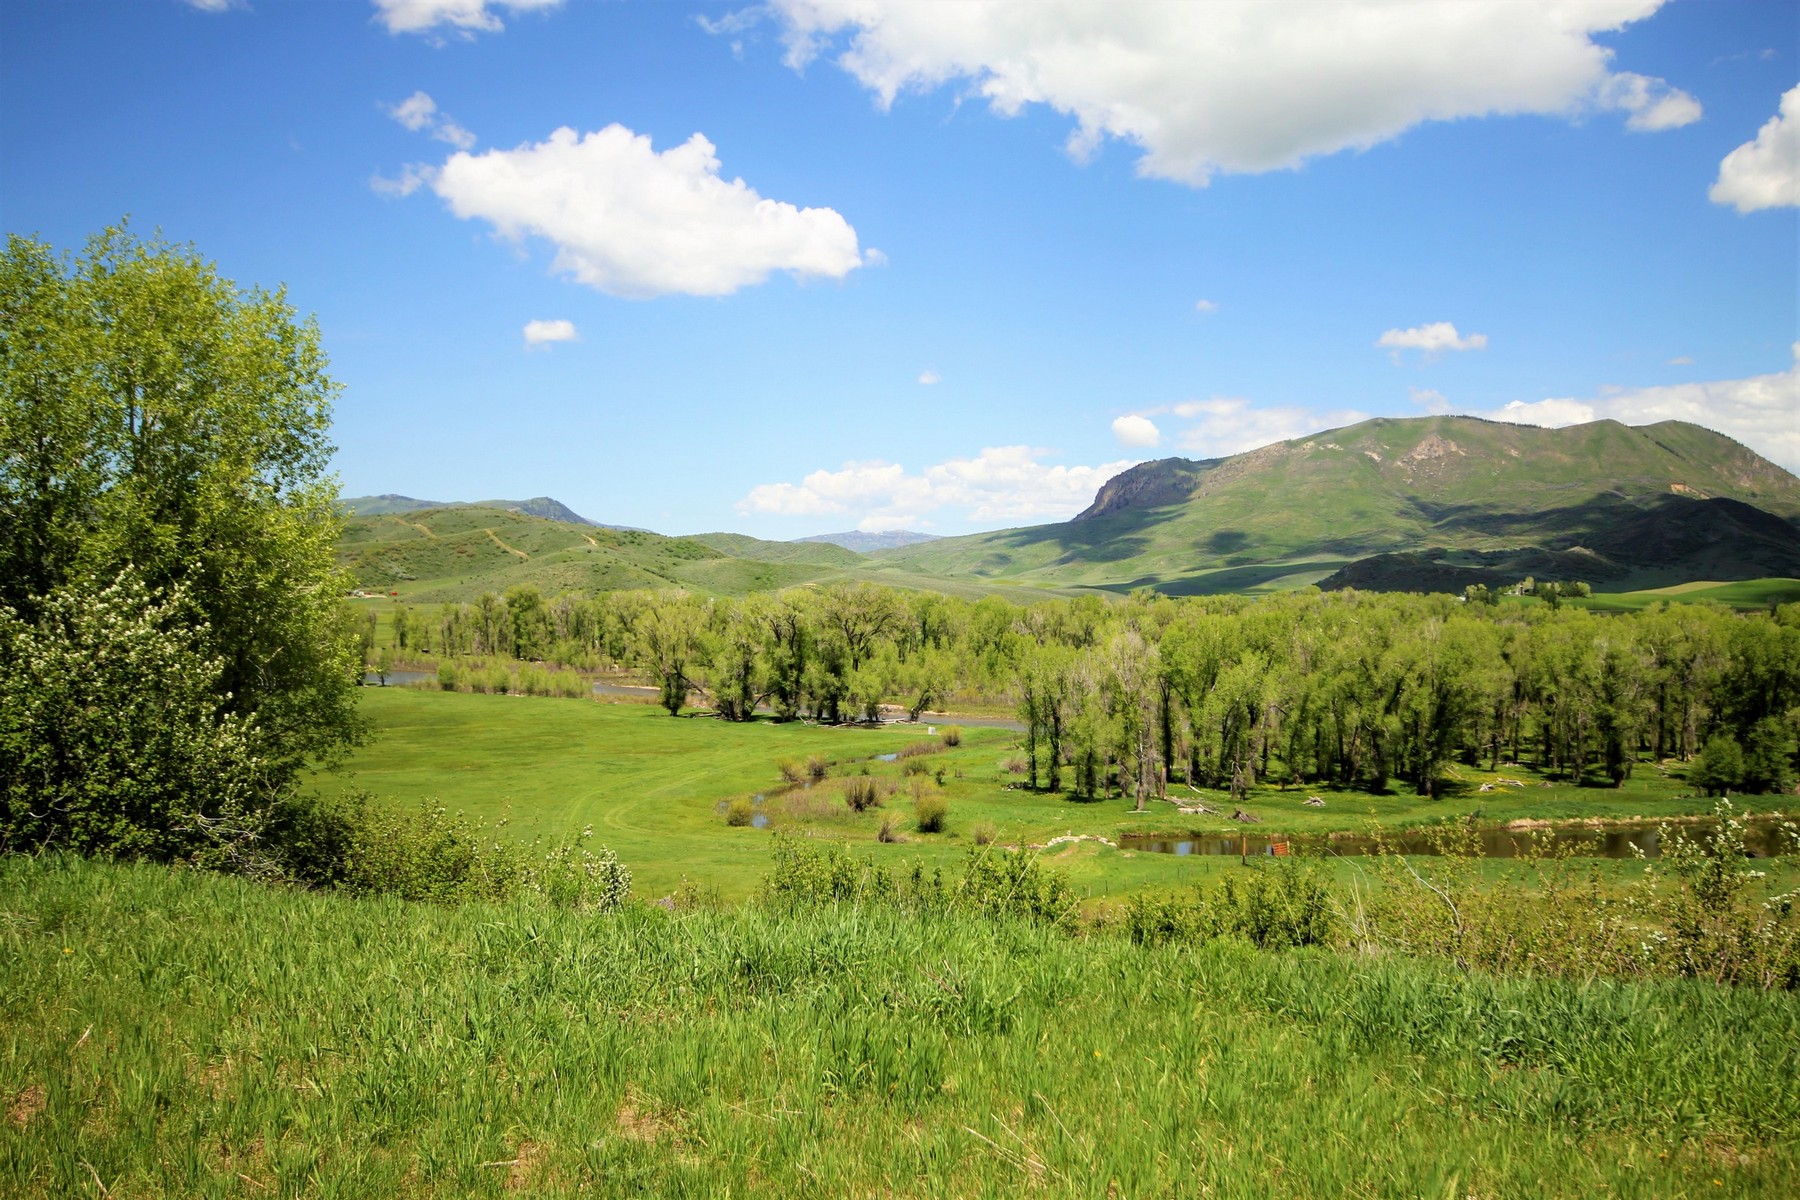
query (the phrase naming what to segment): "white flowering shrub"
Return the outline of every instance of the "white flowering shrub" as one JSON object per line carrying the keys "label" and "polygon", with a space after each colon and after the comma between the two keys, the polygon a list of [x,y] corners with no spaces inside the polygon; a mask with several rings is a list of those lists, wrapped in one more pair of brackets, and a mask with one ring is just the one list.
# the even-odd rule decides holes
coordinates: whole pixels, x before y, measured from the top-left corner
{"label": "white flowering shrub", "polygon": [[112,583],[83,580],[45,596],[33,624],[0,605],[0,848],[15,851],[65,847],[81,853],[227,866],[252,857],[260,821],[256,740],[251,723],[224,711],[218,685],[222,666],[197,647],[196,623],[181,589],[159,596],[128,570]]}
{"label": "white flowering shrub", "polygon": [[623,908],[630,898],[632,875],[611,849],[603,846],[591,851],[587,846],[593,837],[592,826],[584,827],[577,844],[558,844],[546,852],[526,872],[527,891],[558,906],[589,912],[610,912]]}
{"label": "white flowering shrub", "polygon": [[[1795,893],[1768,894],[1768,876],[1747,853],[1745,819],[1727,798],[1714,805],[1717,828],[1695,834],[1665,824],[1660,828],[1661,864],[1646,867],[1645,878],[1633,899],[1636,913],[1649,920],[1639,953],[1669,972],[1721,982],[1791,990],[1800,989],[1800,928]],[[1800,849],[1800,827],[1784,819],[1779,835],[1789,853]]]}

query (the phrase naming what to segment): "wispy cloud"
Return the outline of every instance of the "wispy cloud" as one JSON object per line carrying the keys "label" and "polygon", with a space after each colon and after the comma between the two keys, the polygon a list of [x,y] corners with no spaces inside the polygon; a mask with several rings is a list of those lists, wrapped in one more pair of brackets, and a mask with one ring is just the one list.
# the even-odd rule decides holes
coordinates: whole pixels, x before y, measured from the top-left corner
{"label": "wispy cloud", "polygon": [[1488,339],[1485,334],[1473,333],[1466,336],[1460,335],[1454,324],[1449,322],[1435,322],[1406,329],[1389,329],[1380,336],[1375,345],[1392,351],[1396,363],[1404,350],[1420,350],[1429,358],[1447,351],[1457,352],[1486,349]]}
{"label": "wispy cloud", "polygon": [[505,27],[497,12],[503,8],[514,14],[533,11],[546,11],[559,7],[563,0],[374,0],[376,19],[391,33],[419,34],[441,38],[438,31],[442,29],[461,39],[471,39],[478,33],[498,33]]}
{"label": "wispy cloud", "polygon": [[568,342],[578,340],[577,329],[571,321],[564,319],[555,319],[549,320],[535,319],[526,323],[523,329],[523,335],[527,348],[535,348],[546,347],[557,342]]}

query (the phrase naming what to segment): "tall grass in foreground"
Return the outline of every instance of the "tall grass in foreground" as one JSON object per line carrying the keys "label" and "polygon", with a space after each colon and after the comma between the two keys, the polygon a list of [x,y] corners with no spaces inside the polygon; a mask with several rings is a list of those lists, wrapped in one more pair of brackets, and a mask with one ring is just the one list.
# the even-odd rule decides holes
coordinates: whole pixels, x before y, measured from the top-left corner
{"label": "tall grass in foreground", "polygon": [[641,905],[600,917],[523,904],[441,906],[268,889],[230,878],[60,858],[0,860],[0,1191],[7,1196],[403,1196],[526,1195],[1307,1196],[1789,1196],[1800,1182],[1800,1002],[1792,995],[1687,982],[1619,983],[1496,978],[1423,961],[1253,950],[1238,940],[1154,947],[948,906],[811,902],[670,913]]}

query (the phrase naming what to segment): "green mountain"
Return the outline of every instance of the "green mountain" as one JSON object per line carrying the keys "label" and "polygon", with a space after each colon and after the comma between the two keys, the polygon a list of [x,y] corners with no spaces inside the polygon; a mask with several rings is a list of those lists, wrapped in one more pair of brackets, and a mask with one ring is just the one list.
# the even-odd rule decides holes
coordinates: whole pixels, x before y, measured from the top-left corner
{"label": "green mountain", "polygon": [[470,505],[351,517],[339,542],[339,558],[359,588],[396,592],[415,601],[469,600],[483,591],[500,592],[517,584],[531,583],[546,593],[677,587],[710,594],[735,594],[801,584],[831,572],[827,566],[759,561],[727,554],[698,540],[551,520],[495,507]]}
{"label": "green mountain", "polygon": [[676,539],[648,532],[552,521],[501,508],[468,505],[349,517],[338,545],[338,559],[360,590],[393,593],[415,603],[470,601],[483,592],[501,593],[516,585],[531,584],[545,594],[674,587],[706,595],[737,595],[814,583],[864,579],[900,588],[936,590],[975,598],[992,593],[1023,593],[1029,598],[1072,593],[1065,589],[1020,588],[1004,581],[953,581],[892,566],[877,567],[856,553],[834,545],[767,542],[731,533]]}
{"label": "green mountain", "polygon": [[1090,507],[1070,522],[954,538],[876,553],[870,562],[930,574],[1123,589],[1147,586],[1173,593],[1260,591],[1317,583],[1378,588],[1433,586],[1455,580],[1510,582],[1525,573],[1586,580],[1616,591],[1689,581],[1800,575],[1800,479],[1725,436],[1679,421],[1632,428],[1609,420],[1554,431],[1460,416],[1373,420],[1221,459],[1165,459],[1136,466],[1103,485]]}
{"label": "green mountain", "polygon": [[878,550],[894,548],[937,540],[939,536],[904,530],[874,532],[852,531],[808,536],[794,541],[805,543],[829,543],[863,554]]}
{"label": "green mountain", "polygon": [[487,500],[472,502],[443,502],[417,499],[395,494],[383,494],[340,500],[341,504],[349,514],[357,516],[376,516],[409,513],[442,508],[489,508],[538,517],[547,520],[607,529],[628,530],[634,527],[604,524],[582,516],[552,497],[536,497],[526,500]]}
{"label": "green mountain", "polygon": [[823,567],[844,568],[857,566],[865,561],[863,555],[839,545],[812,541],[784,542],[767,541],[740,534],[720,532],[693,535],[692,539],[733,557],[765,562],[796,563]]}

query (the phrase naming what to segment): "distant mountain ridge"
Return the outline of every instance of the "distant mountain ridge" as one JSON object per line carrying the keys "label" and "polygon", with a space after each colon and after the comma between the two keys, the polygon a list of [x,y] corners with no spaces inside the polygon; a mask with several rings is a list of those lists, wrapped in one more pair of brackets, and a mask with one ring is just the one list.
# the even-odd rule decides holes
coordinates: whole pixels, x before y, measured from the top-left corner
{"label": "distant mountain ridge", "polygon": [[940,540],[938,536],[904,530],[874,532],[852,531],[815,535],[791,540],[800,543],[828,543],[862,554]]}
{"label": "distant mountain ridge", "polygon": [[395,494],[346,498],[339,501],[350,514],[358,516],[377,516],[444,508],[490,508],[532,516],[548,520],[597,528],[644,532],[633,527],[595,521],[578,514],[554,498],[542,496],[524,500],[487,500],[472,502],[450,502],[423,500]]}
{"label": "distant mountain ridge", "polygon": [[1800,577],[1800,479],[1725,436],[1680,421],[1633,427],[1609,420],[1555,430],[1448,416],[1380,418],[1214,460],[1165,459],[1139,464],[1103,484],[1089,507],[1070,522],[947,539],[878,553],[873,560],[926,573],[1122,589],[1149,587],[1173,593],[1271,590],[1308,584],[1406,589],[1455,581],[1496,581],[1546,563],[1615,588],[1664,586],[1689,580]]}

